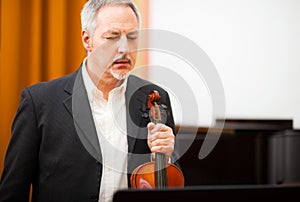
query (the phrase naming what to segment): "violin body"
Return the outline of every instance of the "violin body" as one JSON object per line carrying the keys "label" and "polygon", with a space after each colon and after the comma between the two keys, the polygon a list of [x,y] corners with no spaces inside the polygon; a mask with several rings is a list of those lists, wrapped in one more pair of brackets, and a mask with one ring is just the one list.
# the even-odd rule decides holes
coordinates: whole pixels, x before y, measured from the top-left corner
{"label": "violin body", "polygon": [[[131,175],[130,182],[131,180],[131,186],[134,188],[146,189],[150,189],[157,188],[157,185],[155,173],[155,161],[151,161],[153,162],[148,162],[137,167],[136,167]],[[182,172],[177,166],[173,164],[167,163],[165,168],[167,173],[166,177],[167,187],[171,188],[172,187],[184,187],[184,177]]]}

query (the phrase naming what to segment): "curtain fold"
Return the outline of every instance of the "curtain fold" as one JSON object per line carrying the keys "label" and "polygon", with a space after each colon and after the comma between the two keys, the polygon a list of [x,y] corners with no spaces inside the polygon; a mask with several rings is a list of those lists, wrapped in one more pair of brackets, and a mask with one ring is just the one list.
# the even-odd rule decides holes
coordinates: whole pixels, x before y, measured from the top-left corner
{"label": "curtain fold", "polygon": [[[0,112],[0,172],[2,172],[5,154],[11,133],[11,125],[19,103],[20,93],[23,88],[41,81],[48,81],[72,72],[78,68],[85,56],[85,51],[81,42],[81,31],[80,14],[83,4],[88,0],[1,0],[0,3],[0,29],[1,33],[0,38]],[[134,0],[141,11],[143,20],[143,27],[148,26],[148,0]],[[141,58],[140,56],[138,63],[144,63],[149,60],[147,56],[144,52]]]}

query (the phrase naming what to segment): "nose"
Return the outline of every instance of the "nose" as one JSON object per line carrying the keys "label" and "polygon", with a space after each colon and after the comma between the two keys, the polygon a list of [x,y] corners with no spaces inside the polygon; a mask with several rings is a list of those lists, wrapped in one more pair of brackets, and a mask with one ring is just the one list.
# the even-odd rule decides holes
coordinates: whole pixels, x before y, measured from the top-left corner
{"label": "nose", "polygon": [[118,53],[123,54],[124,54],[128,53],[129,49],[128,44],[127,37],[126,35],[122,35],[119,41],[118,46]]}

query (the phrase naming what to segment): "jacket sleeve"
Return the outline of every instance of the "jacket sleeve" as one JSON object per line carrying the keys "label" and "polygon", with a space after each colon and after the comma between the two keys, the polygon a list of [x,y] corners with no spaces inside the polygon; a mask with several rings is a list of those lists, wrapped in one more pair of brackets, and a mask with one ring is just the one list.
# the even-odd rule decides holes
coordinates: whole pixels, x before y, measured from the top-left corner
{"label": "jacket sleeve", "polygon": [[38,154],[40,141],[35,110],[31,95],[28,89],[24,89],[22,92],[21,101],[14,120],[12,127],[12,133],[9,145],[6,153],[3,172],[1,177],[0,184],[0,202],[9,201],[19,201],[17,202],[29,201],[30,186],[34,179],[34,175],[37,171],[38,161]]}

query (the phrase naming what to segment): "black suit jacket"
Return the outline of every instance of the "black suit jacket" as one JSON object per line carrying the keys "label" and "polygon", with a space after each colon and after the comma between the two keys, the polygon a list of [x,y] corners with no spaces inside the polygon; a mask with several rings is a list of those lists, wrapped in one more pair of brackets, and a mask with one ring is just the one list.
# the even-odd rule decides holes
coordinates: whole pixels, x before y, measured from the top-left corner
{"label": "black suit jacket", "polygon": [[[101,151],[83,82],[81,68],[74,73],[52,81],[40,83],[26,88],[22,91],[21,101],[12,126],[12,135],[5,159],[5,163],[0,183],[0,201],[10,201],[17,202],[28,201],[31,183],[33,188],[32,193],[33,201],[46,202],[66,202],[64,201],[75,202],[98,201],[102,170],[101,157]],[[149,121],[147,114],[147,97],[151,90],[158,90],[161,96],[160,102],[168,107],[166,124],[172,128],[175,134],[174,124],[169,97],[166,91],[153,84],[131,75],[128,79],[126,91],[126,113],[128,140],[128,180],[132,170],[139,165],[150,160],[150,153],[147,143],[147,130],[146,126]]]}

